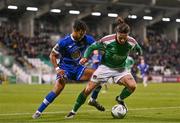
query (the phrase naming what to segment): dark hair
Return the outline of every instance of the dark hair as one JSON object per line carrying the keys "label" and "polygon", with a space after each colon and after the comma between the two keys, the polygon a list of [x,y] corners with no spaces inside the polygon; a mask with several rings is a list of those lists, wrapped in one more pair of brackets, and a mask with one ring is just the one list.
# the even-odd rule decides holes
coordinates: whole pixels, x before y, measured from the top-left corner
{"label": "dark hair", "polygon": [[85,22],[80,20],[75,20],[73,24],[73,27],[74,31],[80,31],[81,30],[86,31],[87,30],[87,26]]}
{"label": "dark hair", "polygon": [[117,19],[115,21],[116,29],[115,27],[116,32],[123,33],[129,33],[130,32],[130,28],[128,24],[126,23],[125,23],[124,19],[120,18],[122,17],[117,17]]}
{"label": "dark hair", "polygon": [[116,26],[117,26],[122,23],[125,23],[124,19],[121,17],[119,16],[115,19],[114,24]]}

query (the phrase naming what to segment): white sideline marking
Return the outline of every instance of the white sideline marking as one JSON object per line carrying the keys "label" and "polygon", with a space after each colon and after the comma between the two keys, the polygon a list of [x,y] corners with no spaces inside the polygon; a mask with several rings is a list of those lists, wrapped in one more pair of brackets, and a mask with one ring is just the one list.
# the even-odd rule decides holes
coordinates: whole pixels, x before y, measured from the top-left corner
{"label": "white sideline marking", "polygon": [[[154,110],[169,109],[177,109],[178,108],[179,110],[180,106],[175,106],[177,107],[164,107],[150,108],[140,108],[128,109],[131,110]],[[1,113],[0,112],[0,116],[5,116],[10,115],[14,116],[12,115],[32,115],[34,112],[33,113],[27,112],[23,113],[3,113],[5,114]],[[69,113],[66,111],[59,111],[57,112],[43,112],[43,114],[54,114],[65,113]],[[80,111],[85,113],[86,112],[93,112],[98,110],[89,110],[87,111]],[[109,111],[111,110],[107,110],[105,111]]]}
{"label": "white sideline marking", "polygon": [[129,109],[132,110],[158,110],[161,109],[159,110],[164,109],[171,109],[180,108],[180,106],[175,106],[177,107],[162,107],[150,108],[139,108]]}

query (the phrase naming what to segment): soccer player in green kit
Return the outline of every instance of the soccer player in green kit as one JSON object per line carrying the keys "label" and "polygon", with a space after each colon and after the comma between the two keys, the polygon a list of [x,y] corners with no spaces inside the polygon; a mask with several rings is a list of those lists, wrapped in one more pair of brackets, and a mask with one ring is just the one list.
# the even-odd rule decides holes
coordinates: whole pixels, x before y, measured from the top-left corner
{"label": "soccer player in green kit", "polygon": [[104,37],[99,41],[89,46],[86,50],[83,57],[80,61],[81,64],[85,64],[88,60],[94,50],[100,50],[105,53],[103,54],[101,64],[96,70],[93,74],[85,89],[80,93],[72,110],[73,111],[70,111],[66,117],[67,118],[73,118],[75,115],[77,111],[86,100],[87,97],[99,84],[107,82],[108,78],[113,78],[113,81],[117,84],[124,85],[125,87],[121,92],[116,98],[116,101],[120,104],[124,105],[127,108],[124,102],[124,99],[131,95],[135,90],[137,85],[136,86],[136,82],[131,74],[129,67],[130,67],[128,56],[130,51],[134,51],[138,53],[140,55],[142,55],[142,50],[138,43],[137,43],[135,39],[129,36],[130,29],[129,25],[125,23],[123,19],[119,17],[118,19],[118,23],[116,27],[116,34],[109,35]]}

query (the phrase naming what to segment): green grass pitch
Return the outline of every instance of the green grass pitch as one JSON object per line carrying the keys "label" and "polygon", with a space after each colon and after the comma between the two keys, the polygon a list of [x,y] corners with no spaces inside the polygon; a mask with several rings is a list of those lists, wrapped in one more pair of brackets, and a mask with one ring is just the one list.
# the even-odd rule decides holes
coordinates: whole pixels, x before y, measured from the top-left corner
{"label": "green grass pitch", "polygon": [[[109,85],[108,91],[105,93],[100,93],[98,100],[106,107],[106,112],[101,112],[97,111],[94,107],[87,105],[87,101],[80,109],[77,115],[72,119],[65,119],[64,116],[71,110],[77,96],[85,86],[85,84],[67,84],[64,90],[60,96],[46,109],[44,113],[40,119],[32,119],[31,117],[42,101],[44,97],[48,92],[52,89],[53,85],[0,85],[0,123],[35,123],[33,122],[42,123],[130,123],[128,122],[135,123],[176,123],[174,122],[180,123],[180,83],[163,83],[159,84],[150,84],[146,87],[139,83],[136,92],[124,101],[126,102],[129,109],[128,113],[124,119],[113,119],[111,115],[111,108],[116,104],[115,97],[119,94],[123,87],[124,86],[113,85]],[[105,89],[103,87],[102,91]]]}

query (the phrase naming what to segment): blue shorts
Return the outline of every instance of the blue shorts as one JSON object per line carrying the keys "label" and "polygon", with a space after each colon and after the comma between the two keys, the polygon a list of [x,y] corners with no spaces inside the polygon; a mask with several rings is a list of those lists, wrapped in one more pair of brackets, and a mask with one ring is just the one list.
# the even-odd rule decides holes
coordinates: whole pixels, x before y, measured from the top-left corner
{"label": "blue shorts", "polygon": [[[65,65],[58,66],[62,69],[65,70],[65,75],[63,76],[68,78],[66,79],[73,80],[80,80],[81,76],[83,75],[84,71],[86,68],[86,67],[81,65],[73,66],[66,65]],[[56,80],[60,78],[62,77],[59,75],[57,75]]]}

